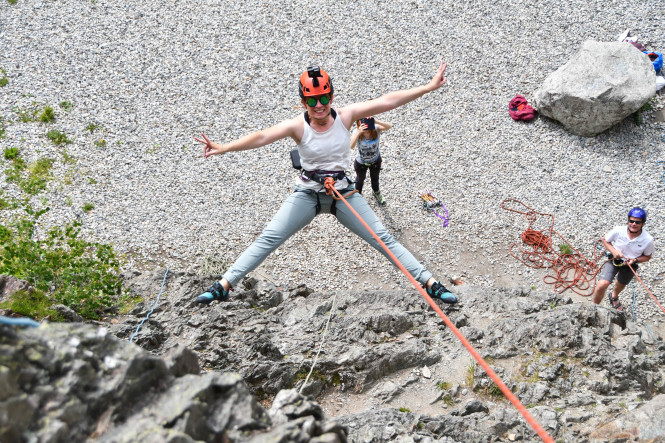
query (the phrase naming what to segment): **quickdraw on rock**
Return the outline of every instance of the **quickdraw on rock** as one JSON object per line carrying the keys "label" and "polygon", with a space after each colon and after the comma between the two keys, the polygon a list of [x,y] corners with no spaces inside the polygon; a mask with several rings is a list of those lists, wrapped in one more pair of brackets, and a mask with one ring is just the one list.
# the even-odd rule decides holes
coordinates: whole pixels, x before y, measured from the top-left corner
{"label": "quickdraw on rock", "polygon": [[[423,202],[423,207],[429,212],[430,212],[438,217],[443,220],[443,227],[447,227],[449,223],[449,215],[447,209],[444,204],[429,191],[426,189],[419,191],[419,195]],[[441,207],[445,212],[445,216],[441,215],[434,208]]]}

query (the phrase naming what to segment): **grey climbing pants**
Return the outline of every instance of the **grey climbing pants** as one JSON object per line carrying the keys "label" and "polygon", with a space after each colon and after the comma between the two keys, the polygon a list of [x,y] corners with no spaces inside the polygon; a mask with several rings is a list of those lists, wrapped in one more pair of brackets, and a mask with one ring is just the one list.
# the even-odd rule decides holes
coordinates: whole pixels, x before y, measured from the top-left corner
{"label": "grey climbing pants", "polygon": [[[319,213],[331,213],[331,207],[334,201],[332,196],[303,190],[296,187],[296,191],[289,196],[284,202],[277,213],[260,235],[238,258],[223,276],[233,287],[247,274],[260,265],[268,255],[285,242],[288,238],[311,222],[316,217],[317,196],[321,207]],[[432,276],[425,268],[421,263],[386,230],[361,194],[355,193],[346,198],[350,205],[364,220],[417,281],[424,285]],[[340,223],[367,242],[392,262],[389,256],[350,210],[342,201],[336,202],[336,217]],[[340,193],[344,194],[354,188],[350,187]]]}

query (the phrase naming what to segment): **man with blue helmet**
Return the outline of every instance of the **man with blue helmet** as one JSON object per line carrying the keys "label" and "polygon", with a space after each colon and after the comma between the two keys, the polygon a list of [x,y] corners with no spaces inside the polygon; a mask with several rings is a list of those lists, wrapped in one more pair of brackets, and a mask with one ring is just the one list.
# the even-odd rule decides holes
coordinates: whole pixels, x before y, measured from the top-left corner
{"label": "man with blue helmet", "polygon": [[647,218],[647,212],[639,207],[633,207],[628,214],[628,225],[616,227],[607,233],[602,239],[604,246],[612,255],[613,259],[604,264],[599,274],[597,283],[593,293],[593,302],[598,305],[602,300],[610,284],[616,276],[617,280],[609,300],[612,307],[622,312],[623,308],[619,300],[619,294],[631,280],[633,276],[632,268],[636,272],[640,263],[646,262],[650,260],[654,251],[654,238],[643,228]]}

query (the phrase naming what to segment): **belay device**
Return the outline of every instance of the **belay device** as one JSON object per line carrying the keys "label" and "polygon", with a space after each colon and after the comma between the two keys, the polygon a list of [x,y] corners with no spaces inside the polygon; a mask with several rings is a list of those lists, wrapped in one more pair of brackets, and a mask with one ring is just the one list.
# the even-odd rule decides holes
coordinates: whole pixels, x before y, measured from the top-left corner
{"label": "belay device", "polygon": [[[449,218],[447,209],[444,204],[429,191],[426,189],[419,191],[419,195],[423,202],[423,206],[427,211],[432,213],[438,217],[443,220],[443,227],[447,227],[449,223]],[[438,213],[434,208],[441,207],[445,212],[445,216]]]}

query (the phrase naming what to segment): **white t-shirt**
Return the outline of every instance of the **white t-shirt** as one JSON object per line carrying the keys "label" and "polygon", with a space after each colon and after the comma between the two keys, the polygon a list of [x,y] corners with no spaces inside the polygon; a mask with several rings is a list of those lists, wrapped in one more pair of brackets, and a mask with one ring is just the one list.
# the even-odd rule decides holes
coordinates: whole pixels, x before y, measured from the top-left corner
{"label": "white t-shirt", "polygon": [[650,256],[652,255],[655,249],[655,244],[653,238],[644,228],[639,236],[631,240],[628,236],[628,227],[624,225],[625,226],[617,226],[605,235],[605,240],[621,251],[624,256],[628,258],[637,258],[643,255]]}
{"label": "white t-shirt", "polygon": [[[315,132],[303,118],[304,129],[302,139],[298,147],[302,168],[307,171],[323,170],[328,171],[346,171],[351,164],[350,133],[342,122],[341,118],[338,113],[332,126],[324,132]],[[314,180],[304,181],[298,176],[295,183],[299,187],[316,190],[322,189],[322,185]],[[340,180],[335,183],[335,188],[340,190],[350,186],[348,180]]]}

